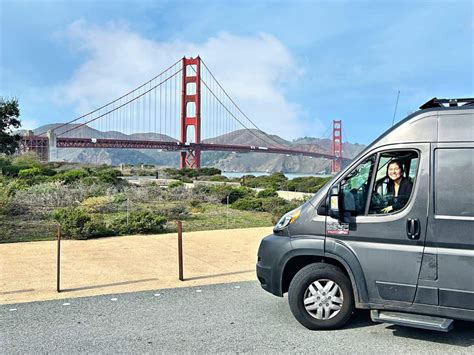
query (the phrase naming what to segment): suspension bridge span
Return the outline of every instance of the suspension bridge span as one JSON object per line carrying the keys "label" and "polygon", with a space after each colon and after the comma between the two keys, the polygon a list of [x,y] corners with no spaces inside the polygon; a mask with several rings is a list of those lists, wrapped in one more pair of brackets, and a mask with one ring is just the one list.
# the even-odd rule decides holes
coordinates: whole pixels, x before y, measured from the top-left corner
{"label": "suspension bridge span", "polygon": [[[318,148],[308,150],[295,148],[264,132],[244,113],[219,82],[202,59],[198,56],[194,58],[182,58],[148,81],[134,89],[106,104],[60,125],[56,125],[47,131],[34,134],[30,132],[22,137],[20,143],[20,152],[36,151],[43,160],[54,160],[59,148],[108,148],[131,149],[151,149],[180,152],[180,168],[201,168],[201,151],[252,152],[307,156],[332,160],[332,173],[338,172],[350,159],[342,157],[342,121],[333,120],[332,151],[328,151]],[[253,145],[241,144],[242,131],[252,139]]]}

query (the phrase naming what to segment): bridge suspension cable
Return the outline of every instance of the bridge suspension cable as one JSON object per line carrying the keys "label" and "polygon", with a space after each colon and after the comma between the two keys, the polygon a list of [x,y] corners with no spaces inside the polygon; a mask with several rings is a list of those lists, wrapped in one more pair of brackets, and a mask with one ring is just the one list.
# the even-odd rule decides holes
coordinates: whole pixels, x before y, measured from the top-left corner
{"label": "bridge suspension cable", "polygon": [[[210,92],[216,99],[219,103],[238,123],[252,134],[267,144],[270,144],[270,146],[275,146],[270,142],[276,143],[276,147],[286,147],[274,139],[261,129],[250,119],[230,96],[220,83],[216,78],[205,62],[201,59],[202,63],[209,74],[214,81],[222,91],[224,95],[237,110],[245,119],[263,135],[263,138],[257,135],[231,112],[215,94],[205,81],[201,77],[201,80]],[[271,142],[267,141],[270,140]]]}
{"label": "bridge suspension cable", "polygon": [[[178,60],[160,73],[148,81],[124,94],[118,98],[105,104],[102,106],[84,114],[80,116],[62,124],[54,128],[53,130],[59,129],[67,125],[75,122],[90,115],[103,109],[106,107],[111,105],[133,93],[139,90],[148,84],[152,82],[158,78],[178,64],[182,60]],[[43,135],[48,132],[44,131],[38,134],[39,136]]]}
{"label": "bridge suspension cable", "polygon": [[[69,132],[80,128],[103,117],[108,115],[136,101],[157,88],[164,84],[174,77],[182,71],[182,69],[180,69],[173,74],[156,85],[150,88],[137,96],[134,97],[128,101],[116,107],[115,106],[110,110],[94,118],[89,120],[69,129],[57,134],[57,136],[61,136]],[[80,117],[82,118],[88,116],[84,115]],[[58,128],[65,126],[67,124],[64,124]],[[151,101],[148,106],[151,107]],[[101,108],[104,108],[109,105],[106,105]],[[99,110],[95,110],[92,112],[96,112]],[[130,93],[136,92],[135,90]],[[140,88],[144,86],[143,84]],[[122,98],[126,96],[125,94]],[[116,102],[117,100],[113,101]]]}

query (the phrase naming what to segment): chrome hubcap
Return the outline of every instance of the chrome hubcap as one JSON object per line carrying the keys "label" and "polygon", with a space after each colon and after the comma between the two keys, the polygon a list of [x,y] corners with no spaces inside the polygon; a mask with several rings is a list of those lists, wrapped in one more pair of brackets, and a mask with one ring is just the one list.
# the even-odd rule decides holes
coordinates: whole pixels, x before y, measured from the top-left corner
{"label": "chrome hubcap", "polygon": [[303,297],[304,299],[304,305],[307,312],[313,317],[320,320],[327,320],[332,318],[340,312],[343,304],[343,294],[341,289],[338,284],[331,280],[327,279],[320,279],[310,284],[306,290]]}

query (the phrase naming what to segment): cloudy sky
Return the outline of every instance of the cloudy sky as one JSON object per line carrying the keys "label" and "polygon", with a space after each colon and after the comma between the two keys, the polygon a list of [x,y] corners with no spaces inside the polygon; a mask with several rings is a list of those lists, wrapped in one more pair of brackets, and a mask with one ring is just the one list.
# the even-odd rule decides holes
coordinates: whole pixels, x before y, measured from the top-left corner
{"label": "cloudy sky", "polygon": [[329,137],[333,118],[343,120],[344,140],[368,144],[391,125],[398,91],[400,95],[395,121],[401,119],[432,97],[474,97],[474,26],[472,1],[259,1],[144,1],[20,1],[0,0],[1,31],[0,46],[0,96],[19,98],[22,120],[26,128],[34,128],[47,123],[65,122],[90,109],[108,102],[149,79],[182,57],[200,55],[232,97],[252,120],[265,131],[290,139],[306,136]]}

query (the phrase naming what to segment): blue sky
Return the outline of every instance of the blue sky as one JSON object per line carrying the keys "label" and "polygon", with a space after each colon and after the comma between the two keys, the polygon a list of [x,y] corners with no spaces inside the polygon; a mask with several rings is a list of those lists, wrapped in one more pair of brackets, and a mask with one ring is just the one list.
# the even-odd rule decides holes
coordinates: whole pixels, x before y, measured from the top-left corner
{"label": "blue sky", "polygon": [[343,119],[344,140],[368,144],[391,125],[398,89],[400,96],[395,122],[401,119],[432,97],[474,97],[474,26],[472,1],[151,1],[0,1],[1,21],[0,96],[19,98],[24,127],[33,128],[43,124],[68,121],[86,110],[96,107],[147,80],[184,55],[189,56],[200,54],[224,86],[252,119],[266,131],[290,139],[304,136],[329,137],[332,119]]}

